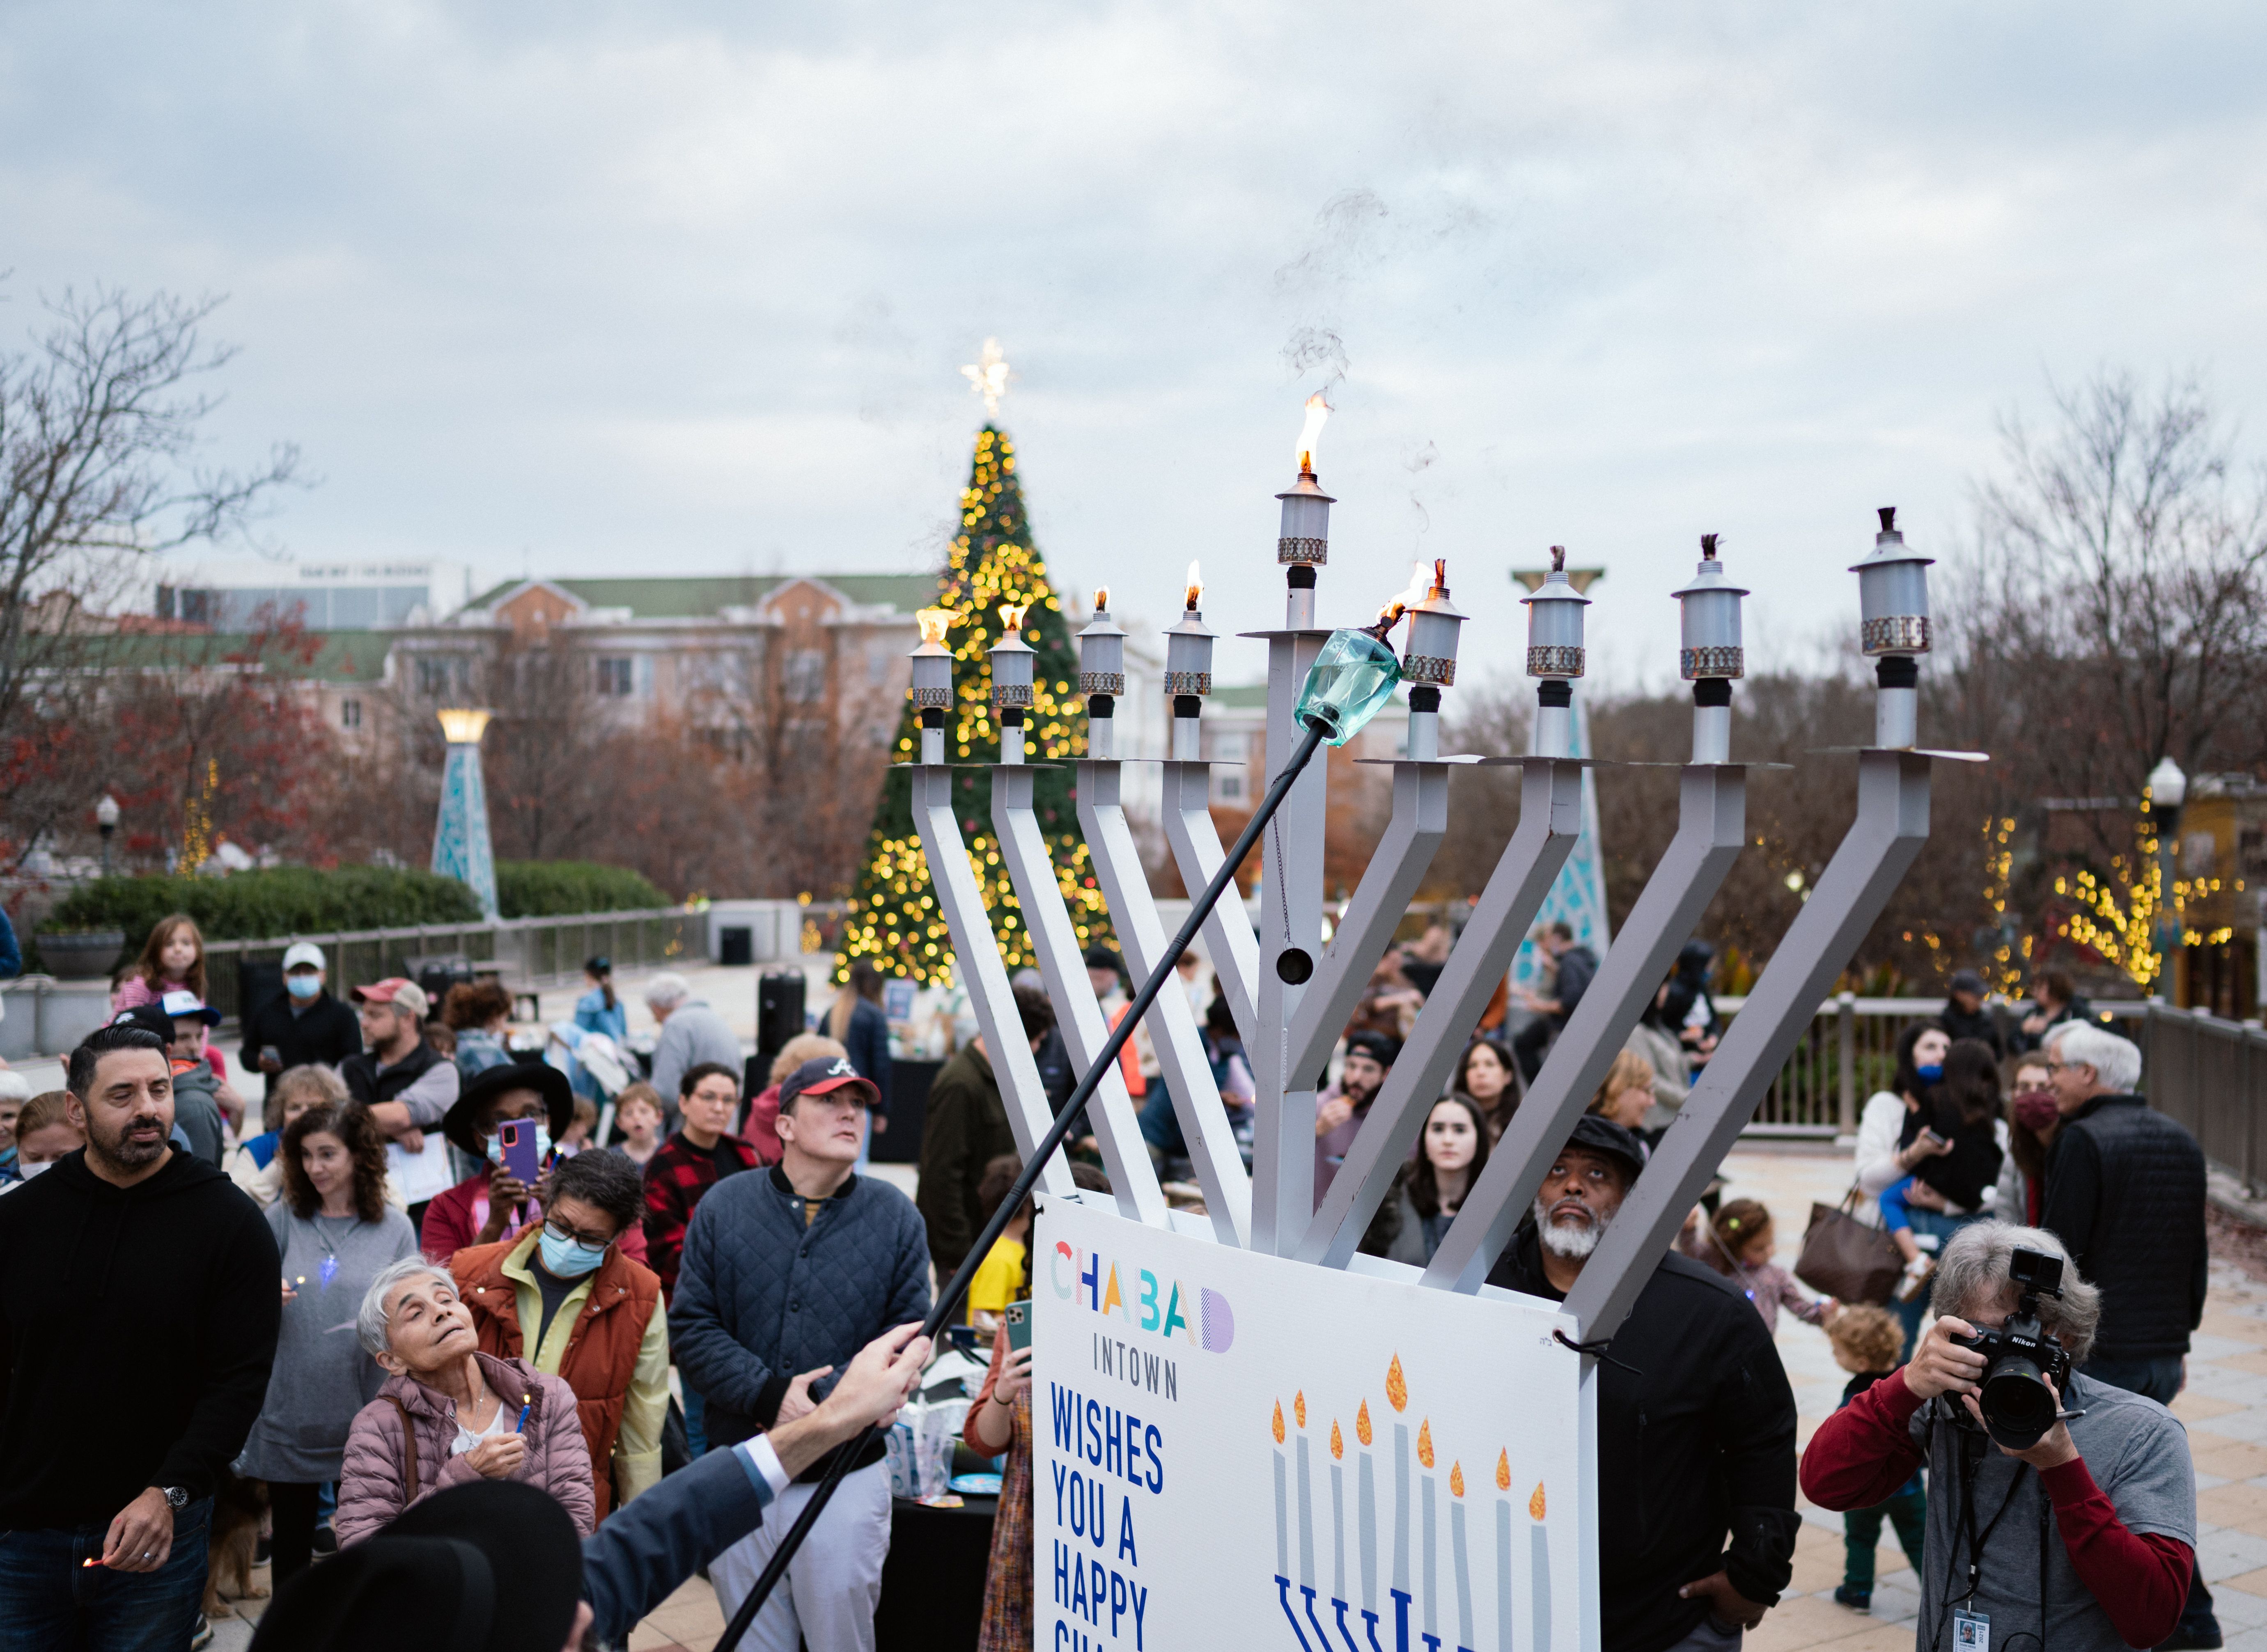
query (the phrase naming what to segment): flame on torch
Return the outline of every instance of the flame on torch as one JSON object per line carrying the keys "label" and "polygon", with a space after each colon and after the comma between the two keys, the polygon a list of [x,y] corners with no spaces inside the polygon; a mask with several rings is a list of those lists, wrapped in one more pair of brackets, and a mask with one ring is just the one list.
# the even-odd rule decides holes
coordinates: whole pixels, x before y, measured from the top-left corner
{"label": "flame on torch", "polygon": [[1095,612],[1098,613],[1108,611],[1109,588],[1105,586],[1096,589],[1092,606]]}
{"label": "flame on torch", "polygon": [[948,629],[957,617],[955,611],[942,606],[920,609],[915,615],[923,645],[940,645],[943,643]]}
{"label": "flame on torch", "polygon": [[1204,589],[1198,561],[1192,560],[1188,568],[1185,583],[1185,606],[1188,611],[1195,611],[1200,607]]}
{"label": "flame on torch", "polygon": [[1304,404],[1304,421],[1295,450],[1298,464],[1302,474],[1312,474],[1314,470],[1314,453],[1321,430],[1332,410],[1322,393],[1317,392]]}
{"label": "flame on torch", "polygon": [[1023,605],[1002,604],[1001,610],[1001,623],[1003,634],[1013,635],[1019,632],[1022,628],[1024,617],[1032,605],[1027,603]]}

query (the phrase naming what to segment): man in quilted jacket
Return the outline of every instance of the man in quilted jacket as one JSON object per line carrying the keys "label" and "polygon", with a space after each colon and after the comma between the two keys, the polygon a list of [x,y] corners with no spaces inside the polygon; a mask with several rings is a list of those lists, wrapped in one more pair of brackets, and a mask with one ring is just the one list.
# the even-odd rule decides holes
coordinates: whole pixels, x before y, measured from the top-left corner
{"label": "man in quilted jacket", "polygon": [[[668,1325],[683,1377],[705,1395],[708,1442],[715,1450],[810,1414],[859,1349],[891,1327],[926,1318],[930,1304],[926,1227],[911,1201],[887,1183],[855,1174],[877,1090],[840,1056],[807,1061],[781,1083],[777,1127],[783,1154],[777,1166],[721,1181],[703,1198],[688,1226]],[[883,1566],[889,1548],[891,1504],[887,1467],[878,1442],[854,1463],[743,1644],[767,1652],[796,1652],[799,1639],[814,1652],[871,1652]],[[831,1463],[824,1457],[796,1477],[766,1524],[711,1561],[709,1575],[727,1617],[735,1612]]]}

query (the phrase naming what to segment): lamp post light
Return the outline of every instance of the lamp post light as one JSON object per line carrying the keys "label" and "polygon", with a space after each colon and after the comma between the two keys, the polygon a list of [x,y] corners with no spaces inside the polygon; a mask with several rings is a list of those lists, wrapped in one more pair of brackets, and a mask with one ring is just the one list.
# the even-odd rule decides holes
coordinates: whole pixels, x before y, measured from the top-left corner
{"label": "lamp post light", "polygon": [[1105,760],[1116,758],[1114,733],[1114,703],[1125,692],[1124,653],[1126,631],[1116,624],[1108,609],[1109,591],[1106,585],[1095,591],[1092,619],[1079,633],[1080,661],[1079,692],[1088,699],[1088,757]]}
{"label": "lamp post light", "polygon": [[1701,537],[1702,558],[1693,580],[1675,593],[1681,608],[1680,676],[1693,684],[1692,763],[1728,763],[1731,682],[1744,674],[1741,600],[1749,591],[1730,583],[1718,557],[1718,535],[1712,533]]}
{"label": "lamp post light", "polygon": [[1531,755],[1561,758],[1570,754],[1572,681],[1585,673],[1584,611],[1590,601],[1577,591],[1566,575],[1565,547],[1551,547],[1552,568],[1541,584],[1521,602],[1530,609],[1526,673],[1538,679],[1537,709],[1531,738]]}
{"label": "lamp post light", "polygon": [[493,922],[499,914],[492,844],[480,752],[481,741],[492,714],[485,709],[452,708],[437,710],[447,745],[431,864],[433,872],[461,881],[471,890],[485,917]]}
{"label": "lamp post light", "polygon": [[2161,759],[2146,781],[2145,801],[2153,819],[2160,881],[2154,941],[2161,961],[2157,987],[2158,995],[2166,997],[2168,988],[2174,985],[2175,960],[2182,946],[2183,920],[2175,893],[2178,827],[2186,789],[2186,775],[2169,753]]}
{"label": "lamp post light", "polygon": [[96,804],[95,814],[101,842],[101,875],[107,877],[112,872],[111,845],[121,815],[121,806],[114,797],[106,793]]}

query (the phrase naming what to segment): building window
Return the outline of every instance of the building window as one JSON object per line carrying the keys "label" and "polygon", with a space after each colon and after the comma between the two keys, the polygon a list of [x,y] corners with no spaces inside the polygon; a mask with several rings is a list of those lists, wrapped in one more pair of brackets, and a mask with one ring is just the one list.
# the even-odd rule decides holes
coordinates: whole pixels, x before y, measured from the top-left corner
{"label": "building window", "polygon": [[362,702],[356,698],[341,699],[340,706],[340,724],[342,729],[354,730],[362,727]]}
{"label": "building window", "polygon": [[416,659],[416,688],[421,696],[436,699],[444,697],[449,692],[450,682],[449,662],[445,657],[421,657]]}
{"label": "building window", "polygon": [[602,696],[627,697],[633,694],[635,679],[634,661],[627,657],[600,657],[596,661],[597,693]]}
{"label": "building window", "polygon": [[783,689],[790,702],[807,704],[817,702],[824,697],[827,662],[824,651],[805,650],[789,652],[783,663]]}

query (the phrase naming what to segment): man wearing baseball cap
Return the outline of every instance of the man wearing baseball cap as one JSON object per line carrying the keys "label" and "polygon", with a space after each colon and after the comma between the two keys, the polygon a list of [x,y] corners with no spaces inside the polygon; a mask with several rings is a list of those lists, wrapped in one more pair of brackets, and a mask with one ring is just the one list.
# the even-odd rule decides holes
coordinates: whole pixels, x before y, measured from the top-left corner
{"label": "man wearing baseball cap", "polygon": [[284,994],[266,999],[245,1018],[241,1056],[246,1069],[260,1071],[271,1078],[291,1068],[317,1063],[338,1067],[363,1051],[362,1032],[354,1011],[326,991],[325,954],[315,943],[301,942],[290,946],[282,958]]}
{"label": "man wearing baseball cap", "polygon": [[[460,1075],[454,1063],[434,1050],[422,1038],[421,1024],[430,1008],[423,989],[405,978],[390,978],[353,989],[364,1049],[341,1065],[340,1071],[352,1098],[369,1107],[372,1120],[385,1134],[424,1162],[427,1134],[438,1131],[460,1091]],[[449,1185],[445,1154],[437,1148],[440,1165],[437,1177],[415,1177],[406,1188],[412,1223],[422,1223],[425,1205]]]}
{"label": "man wearing baseball cap", "polygon": [[[1796,1411],[1786,1374],[1760,1314],[1729,1281],[1672,1249],[1665,1253],[1596,1366],[1602,1644],[1669,1652],[1734,1652],[1788,1585],[1796,1533]],[[1645,1166],[1644,1150],[1632,1132],[1596,1114],[1579,1119],[1488,1282],[1559,1302],[1576,1282]]]}
{"label": "man wearing baseball cap", "polygon": [[[855,1174],[877,1090],[845,1058],[824,1055],[805,1062],[782,1082],[776,1127],[783,1154],[777,1166],[718,1180],[698,1206],[688,1226],[669,1319],[670,1338],[684,1380],[706,1398],[705,1429],[712,1452],[811,1414],[858,1350],[890,1327],[926,1318],[930,1303],[925,1224],[911,1201],[887,1182]],[[879,1443],[855,1461],[752,1627],[746,1646],[791,1652],[800,1640],[813,1652],[871,1652],[874,1614],[891,1536],[891,1494]],[[820,1458],[781,1494],[774,1518],[711,1560],[709,1575],[728,1618],[751,1590],[778,1542],[830,1465]]]}

